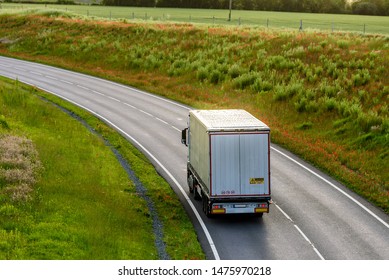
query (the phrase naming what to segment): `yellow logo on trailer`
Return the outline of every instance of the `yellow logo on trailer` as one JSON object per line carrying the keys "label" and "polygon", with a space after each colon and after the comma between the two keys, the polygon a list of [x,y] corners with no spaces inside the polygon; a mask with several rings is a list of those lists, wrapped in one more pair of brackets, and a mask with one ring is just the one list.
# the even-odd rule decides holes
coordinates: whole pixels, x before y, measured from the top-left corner
{"label": "yellow logo on trailer", "polygon": [[264,178],[250,178],[250,184],[263,184],[264,182]]}

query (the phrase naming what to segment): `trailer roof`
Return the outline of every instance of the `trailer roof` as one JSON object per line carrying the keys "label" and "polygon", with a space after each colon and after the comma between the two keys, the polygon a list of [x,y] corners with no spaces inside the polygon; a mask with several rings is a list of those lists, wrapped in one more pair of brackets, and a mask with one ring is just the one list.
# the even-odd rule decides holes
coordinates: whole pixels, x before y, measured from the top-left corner
{"label": "trailer roof", "polygon": [[264,123],[256,118],[245,110],[233,109],[226,110],[194,110],[190,112],[195,116],[206,126],[208,131],[217,131],[222,130],[226,131],[247,130],[257,130],[266,131],[270,130],[268,126]]}

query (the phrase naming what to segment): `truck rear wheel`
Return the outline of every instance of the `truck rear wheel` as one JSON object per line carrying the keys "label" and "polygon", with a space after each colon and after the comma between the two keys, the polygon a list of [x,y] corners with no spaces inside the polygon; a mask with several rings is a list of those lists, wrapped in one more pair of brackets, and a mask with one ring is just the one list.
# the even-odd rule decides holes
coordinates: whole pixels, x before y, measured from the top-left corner
{"label": "truck rear wheel", "polygon": [[198,183],[197,185],[196,183],[194,186],[193,192],[195,201],[196,200],[201,200],[201,197],[198,191],[199,187]]}
{"label": "truck rear wheel", "polygon": [[187,178],[190,193],[193,193],[194,191],[194,180],[193,176],[190,172],[189,170],[188,172],[188,177],[187,175],[188,180]]}
{"label": "truck rear wheel", "polygon": [[207,196],[203,193],[202,199],[203,207],[203,211],[207,217],[210,217],[209,204],[209,200]]}

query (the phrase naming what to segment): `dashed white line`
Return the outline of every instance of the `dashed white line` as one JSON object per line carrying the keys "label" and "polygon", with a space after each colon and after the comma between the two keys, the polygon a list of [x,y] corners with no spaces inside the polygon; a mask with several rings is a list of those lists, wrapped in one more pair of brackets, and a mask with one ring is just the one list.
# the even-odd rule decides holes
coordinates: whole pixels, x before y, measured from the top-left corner
{"label": "dashed white line", "polygon": [[77,84],[76,86],[82,89],[90,91],[91,90],[87,87]]}
{"label": "dashed white line", "polygon": [[155,119],[165,124],[170,125],[169,123],[157,117],[155,117]]}
{"label": "dashed white line", "polygon": [[313,249],[319,257],[321,260],[325,260],[324,258],[317,249],[314,245],[304,233],[296,224],[294,225],[295,227],[307,242],[311,245]]}
{"label": "dashed white line", "polygon": [[33,71],[29,71],[29,73],[36,75],[43,76],[45,76],[41,73]]}
{"label": "dashed white line", "polygon": [[122,103],[121,100],[115,98],[110,96],[108,96],[106,97],[112,100],[116,101],[120,103]]}
{"label": "dashed white line", "polygon": [[278,206],[273,200],[273,203],[287,219],[291,222],[292,222],[294,226],[303,237],[312,247],[315,252],[319,257],[321,260],[325,260],[325,259],[319,251],[309,239],[304,233],[295,223],[290,217],[291,216],[287,215],[285,211],[284,212],[280,206]]}
{"label": "dashed white line", "polygon": [[166,121],[158,117],[154,116],[154,115],[136,107],[130,104],[129,104],[111,96],[106,95],[95,90],[93,90],[87,87],[77,84],[76,86],[83,89],[91,91],[102,96],[104,96],[110,99],[137,110],[142,113],[163,123],[171,127],[175,130],[181,132],[181,130],[174,126],[170,124]]}
{"label": "dashed white line", "polygon": [[66,80],[60,79],[61,82],[63,82],[67,84],[74,85],[74,83]]}
{"label": "dashed white line", "polygon": [[130,104],[124,102],[123,104],[127,106],[137,110],[138,108]]}
{"label": "dashed white line", "polygon": [[279,207],[274,201],[273,203],[280,211],[287,219],[294,223],[294,222],[290,217],[290,216],[285,213],[287,212],[285,212],[280,208],[282,207]]}
{"label": "dashed white line", "polygon": [[153,118],[155,117],[151,114],[143,110],[139,109],[137,110],[139,111]]}
{"label": "dashed white line", "polygon": [[95,90],[92,90],[92,92],[102,96],[106,96],[106,95],[102,93]]}

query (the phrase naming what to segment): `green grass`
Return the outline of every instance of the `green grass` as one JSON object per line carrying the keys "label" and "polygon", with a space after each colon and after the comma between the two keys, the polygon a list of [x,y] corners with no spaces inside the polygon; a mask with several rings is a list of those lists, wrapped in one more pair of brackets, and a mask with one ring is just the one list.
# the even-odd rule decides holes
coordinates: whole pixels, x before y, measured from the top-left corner
{"label": "green grass", "polygon": [[48,11],[55,10],[65,12],[71,12],[83,16],[93,18],[122,19],[153,22],[153,21],[172,22],[200,23],[205,24],[228,25],[236,26],[241,25],[254,25],[269,28],[298,30],[300,26],[300,20],[302,20],[304,30],[343,31],[351,31],[361,33],[379,33],[389,35],[389,17],[351,15],[345,14],[319,14],[254,11],[233,10],[231,22],[227,21],[229,10],[223,10],[160,8],[120,7],[93,6],[83,5],[52,5],[30,4],[2,4],[2,9],[0,13],[17,12],[32,10]]}
{"label": "green grass", "polygon": [[[25,164],[8,162],[8,166],[0,163],[0,259],[157,259],[151,220],[145,201],[137,195],[133,184],[112,152],[105,144],[103,140],[90,132],[80,123],[50,103],[42,101],[38,96],[43,96],[78,114],[112,143],[124,156],[147,189],[154,202],[164,226],[164,238],[168,254],[174,259],[200,259],[204,257],[191,224],[169,185],[160,178],[146,158],[114,131],[89,114],[59,99],[27,86],[4,79],[0,79],[0,138],[5,139],[11,135],[28,143],[29,149],[21,154],[33,160],[24,160]],[[24,175],[28,169],[33,170],[28,174],[35,179],[12,180],[4,175],[7,170],[21,170],[25,165]],[[39,162],[38,167],[28,168],[31,162]],[[2,141],[6,151],[11,150]],[[23,189],[17,184],[23,184]]]}

